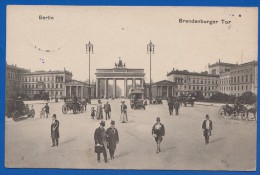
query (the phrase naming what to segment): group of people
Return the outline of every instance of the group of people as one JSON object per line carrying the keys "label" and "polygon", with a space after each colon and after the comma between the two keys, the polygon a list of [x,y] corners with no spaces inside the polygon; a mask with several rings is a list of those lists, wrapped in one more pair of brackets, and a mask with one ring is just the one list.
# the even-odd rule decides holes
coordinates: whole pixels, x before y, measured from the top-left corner
{"label": "group of people", "polygon": [[[94,119],[96,115],[97,120],[98,119],[99,119],[103,120],[104,116],[103,118],[103,109],[105,113],[105,120],[109,120],[111,117],[111,106],[107,100],[106,104],[102,105],[102,101],[100,100],[98,100],[97,108],[96,109],[98,110],[95,110],[95,107],[92,107],[91,110],[91,118]],[[128,121],[127,112],[127,104],[126,106],[125,101],[121,101],[121,109],[120,107],[121,113],[120,120],[122,123],[126,123]]]}
{"label": "group of people", "polygon": [[108,161],[106,149],[110,150],[109,151],[111,161],[112,160],[114,159],[115,149],[116,151],[116,146],[119,142],[119,136],[118,131],[115,127],[115,121],[111,120],[111,125],[107,130],[103,127],[105,127],[105,121],[101,121],[100,124],[100,126],[96,129],[94,134],[95,148],[95,153],[97,153],[97,160],[100,164],[101,160],[100,159],[100,154],[102,153],[104,157],[105,163],[108,163]]}
{"label": "group of people", "polygon": [[175,115],[178,115],[179,113],[180,106],[180,102],[178,100],[168,99],[168,103],[169,113],[171,115],[173,115],[173,111],[175,108]]}
{"label": "group of people", "polygon": [[97,109],[96,111],[94,107],[91,108],[91,118],[94,119],[96,114],[96,118],[99,119],[103,119],[103,109],[104,109],[106,121],[107,120],[111,118],[111,106],[108,101],[107,101],[106,105],[105,103],[103,107],[102,102],[101,100],[98,100]]}

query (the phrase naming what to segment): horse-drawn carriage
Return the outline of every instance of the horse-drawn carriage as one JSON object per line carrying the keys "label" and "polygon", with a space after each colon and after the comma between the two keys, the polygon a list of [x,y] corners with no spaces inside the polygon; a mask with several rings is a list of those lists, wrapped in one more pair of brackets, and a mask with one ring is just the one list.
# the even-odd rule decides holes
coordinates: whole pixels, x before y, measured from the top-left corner
{"label": "horse-drawn carriage", "polygon": [[83,110],[86,110],[87,101],[86,100],[82,101],[78,99],[76,100],[64,100],[64,103],[62,107],[62,112],[63,114],[67,114],[68,111],[72,111],[74,115],[75,114],[82,113],[85,111]]}
{"label": "horse-drawn carriage", "polygon": [[[230,105],[226,104],[226,105],[221,106],[219,110],[218,111],[218,117],[220,118],[224,118],[226,116],[231,116],[231,118],[235,118],[238,119],[239,115],[244,121],[245,119],[249,120],[249,117],[256,120],[256,104],[250,105],[245,105],[239,104],[241,105],[234,104],[236,105]],[[253,116],[253,117],[248,115],[252,114]]]}

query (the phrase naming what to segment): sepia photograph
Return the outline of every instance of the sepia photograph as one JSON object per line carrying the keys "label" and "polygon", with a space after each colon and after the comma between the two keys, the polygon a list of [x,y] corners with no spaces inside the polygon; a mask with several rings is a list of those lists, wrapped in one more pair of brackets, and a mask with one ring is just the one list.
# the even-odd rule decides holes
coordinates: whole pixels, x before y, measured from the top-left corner
{"label": "sepia photograph", "polygon": [[211,170],[234,171],[256,171],[257,143],[258,41],[258,7],[207,7],[161,6],[78,6],[30,5],[8,5],[6,11],[5,116],[5,151],[4,162],[6,168],[102,169],[137,170]]}

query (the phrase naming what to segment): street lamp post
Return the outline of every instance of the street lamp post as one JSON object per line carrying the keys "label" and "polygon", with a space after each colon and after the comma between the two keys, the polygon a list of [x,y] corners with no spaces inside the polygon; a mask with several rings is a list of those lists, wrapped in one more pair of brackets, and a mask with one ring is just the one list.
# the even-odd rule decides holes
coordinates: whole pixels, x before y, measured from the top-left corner
{"label": "street lamp post", "polygon": [[89,99],[89,103],[91,98],[91,94],[90,79],[90,54],[92,53],[93,55],[93,44],[89,41],[90,42],[86,44],[86,53],[89,54],[89,83],[88,81],[89,88],[88,93]]}
{"label": "street lamp post", "polygon": [[154,49],[155,45],[150,41],[148,45],[147,43],[147,53],[150,54],[150,80],[149,95],[149,101],[150,105],[152,102],[152,98],[151,87],[152,89],[151,84],[151,54],[154,54]]}

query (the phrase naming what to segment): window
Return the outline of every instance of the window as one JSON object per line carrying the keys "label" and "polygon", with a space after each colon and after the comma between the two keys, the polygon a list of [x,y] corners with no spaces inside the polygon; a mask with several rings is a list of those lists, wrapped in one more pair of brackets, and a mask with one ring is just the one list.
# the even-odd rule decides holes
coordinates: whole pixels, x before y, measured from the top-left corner
{"label": "window", "polygon": [[254,81],[253,80],[253,76],[254,75],[250,74],[250,82]]}
{"label": "window", "polygon": [[237,90],[239,90],[239,86],[237,86]]}
{"label": "window", "polygon": [[241,82],[245,81],[244,80],[244,76],[241,77]]}
{"label": "window", "polygon": [[239,75],[237,78],[237,82],[239,83]]}
{"label": "window", "polygon": [[62,95],[62,90],[60,93],[61,97]]}
{"label": "window", "polygon": [[246,75],[246,82],[248,82],[248,75]]}
{"label": "window", "polygon": [[58,84],[56,84],[56,88],[58,88]]}
{"label": "window", "polygon": [[52,84],[52,88],[54,88],[54,84]]}
{"label": "window", "polygon": [[234,83],[236,83],[236,77],[234,77]]}

